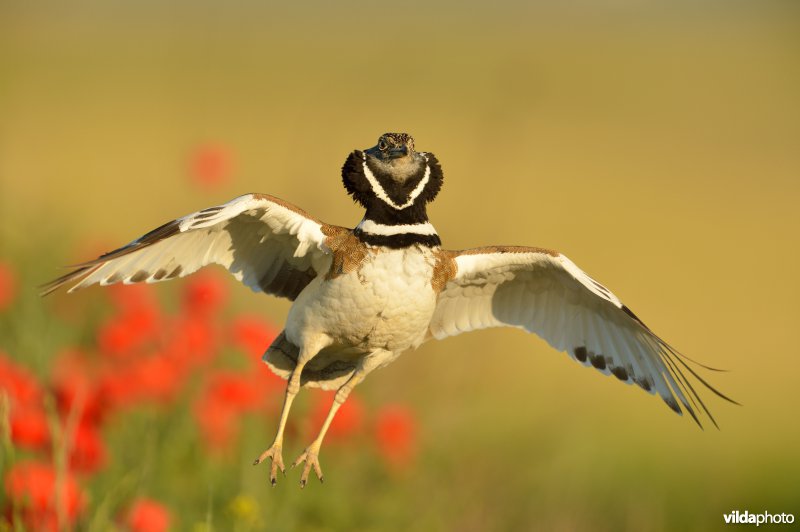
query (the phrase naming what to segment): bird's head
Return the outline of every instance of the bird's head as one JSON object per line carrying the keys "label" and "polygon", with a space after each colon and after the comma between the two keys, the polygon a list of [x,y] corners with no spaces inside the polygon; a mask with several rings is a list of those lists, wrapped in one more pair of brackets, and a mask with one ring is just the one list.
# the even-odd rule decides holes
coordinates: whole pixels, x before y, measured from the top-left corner
{"label": "bird's head", "polygon": [[414,139],[406,133],[385,133],[378,140],[376,145],[364,151],[369,160],[384,173],[401,184],[426,164],[425,158],[414,150]]}
{"label": "bird's head", "polygon": [[443,179],[441,167],[433,154],[415,151],[414,140],[408,133],[386,133],[380,136],[376,145],[363,151],[357,150],[350,154],[342,169],[343,183],[349,194],[368,211],[379,212],[382,218],[391,218],[401,223],[416,223],[420,217],[425,217],[425,204],[433,200],[441,187]]}

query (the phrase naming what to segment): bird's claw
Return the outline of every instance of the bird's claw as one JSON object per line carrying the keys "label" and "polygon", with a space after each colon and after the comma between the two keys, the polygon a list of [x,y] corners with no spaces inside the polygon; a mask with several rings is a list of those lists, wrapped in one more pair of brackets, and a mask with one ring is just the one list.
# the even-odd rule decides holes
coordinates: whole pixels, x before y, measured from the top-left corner
{"label": "bird's claw", "polygon": [[285,478],[285,467],[282,458],[282,447],[279,445],[274,445],[265,451],[255,460],[253,465],[257,465],[264,461],[267,457],[271,458],[270,482],[273,487],[277,484],[277,471],[280,470]]}
{"label": "bird's claw", "polygon": [[302,489],[306,486],[311,469],[313,468],[318,478],[322,484],[324,480],[320,464],[318,458],[318,453],[315,451],[307,448],[294,462],[291,467],[294,467],[304,462],[306,462],[300,479],[300,485]]}

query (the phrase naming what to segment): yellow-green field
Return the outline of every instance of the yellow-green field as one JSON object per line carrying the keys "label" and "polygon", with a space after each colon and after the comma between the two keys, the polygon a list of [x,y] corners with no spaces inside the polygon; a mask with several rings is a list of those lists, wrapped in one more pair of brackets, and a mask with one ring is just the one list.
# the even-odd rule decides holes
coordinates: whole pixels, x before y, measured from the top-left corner
{"label": "yellow-green field", "polygon": [[[554,7],[531,2],[281,4],[189,2],[0,3],[0,259],[17,277],[16,297],[0,315],[0,351],[47,382],[55,354],[67,346],[96,350],[94,331],[111,310],[101,288],[39,299],[36,285],[62,273],[59,267],[127,242],[165,221],[253,190],[277,195],[332,223],[354,227],[362,214],[342,190],[339,169],[350,150],[370,147],[384,131],[408,131],[419,149],[436,153],[445,171],[445,186],[428,212],[448,249],[497,243],[557,248],[613,291],[660,335],[688,356],[729,373],[701,373],[743,407],[703,395],[722,429],[701,429],[643,392],[579,366],[538,339],[516,330],[488,330],[425,345],[369,377],[359,390],[366,422],[348,438],[322,447],[325,484],[312,482],[301,492],[296,469],[271,490],[267,466],[251,467],[252,458],[268,445],[278,418],[274,411],[246,414],[242,436],[224,456],[208,454],[193,424],[191,397],[181,397],[168,408],[138,407],[102,427],[109,463],[97,474],[77,479],[88,495],[76,525],[78,530],[124,529],[121,516],[136,497],[152,497],[169,509],[173,530],[709,530],[725,528],[722,515],[734,510],[800,514],[800,350],[797,345],[800,287],[800,10],[795,2],[585,1]],[[383,463],[372,438],[372,423],[383,405],[405,405],[416,420],[414,456],[399,469]],[[250,292],[227,276],[230,299],[218,319],[257,314],[280,327],[289,303]],[[210,142],[231,159],[226,180],[211,187],[196,184],[187,169],[192,153]],[[19,461],[42,455],[5,444],[0,464],[4,476]],[[176,309],[185,280],[156,287],[164,309]],[[287,442],[284,459],[290,461],[309,443],[303,425]],[[225,348],[220,365],[236,365],[237,352]],[[0,507],[7,521],[11,506],[6,482]],[[292,415],[302,419],[312,405],[307,396]]]}

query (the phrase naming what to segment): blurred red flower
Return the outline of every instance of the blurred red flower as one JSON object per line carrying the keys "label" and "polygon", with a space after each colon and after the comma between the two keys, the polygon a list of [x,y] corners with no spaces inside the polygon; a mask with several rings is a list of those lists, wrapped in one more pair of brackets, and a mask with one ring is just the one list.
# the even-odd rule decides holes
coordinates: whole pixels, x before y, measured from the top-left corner
{"label": "blurred red flower", "polygon": [[158,309],[158,301],[152,285],[144,283],[132,284],[128,285],[121,283],[117,283],[104,288],[115,308],[122,313],[144,309]]}
{"label": "blurred red flower", "polygon": [[213,448],[220,449],[225,448],[238,435],[239,419],[242,413],[260,410],[264,406],[268,390],[259,384],[252,375],[229,372],[218,372],[211,376],[195,403],[194,410],[194,415],[208,445]]}
{"label": "blurred red flower", "polygon": [[380,453],[391,465],[398,466],[408,462],[414,456],[416,441],[416,425],[412,414],[409,409],[401,405],[389,405],[384,407],[378,412],[376,423],[376,439]]}
{"label": "blurred red flower", "polygon": [[17,286],[17,281],[16,276],[10,265],[0,260],[0,312],[2,312],[10,306],[16,294]]}
{"label": "blurred red flower", "polygon": [[11,408],[10,420],[11,438],[15,445],[24,448],[39,450],[45,449],[48,445],[50,441],[50,432],[47,417],[43,409],[37,405],[33,404],[22,404]]}
{"label": "blurred red flower", "polygon": [[42,396],[42,390],[36,378],[26,369],[13,363],[1,350],[0,352],[0,389],[5,390],[9,395],[12,405],[16,402],[23,404],[38,403]]}
{"label": "blurred red flower", "polygon": [[221,452],[229,448],[239,433],[239,417],[234,409],[227,405],[205,398],[201,398],[194,403],[194,416],[203,436],[203,440],[212,451]]}
{"label": "blurred red flower", "polygon": [[207,318],[220,309],[226,302],[228,295],[227,284],[213,270],[205,269],[191,276],[185,284],[183,292],[183,307],[186,314]]}
{"label": "blurred red flower", "polygon": [[230,335],[232,343],[243,350],[252,357],[253,362],[260,361],[261,357],[275,338],[278,332],[268,321],[258,317],[246,315],[240,315],[233,319],[230,328]]}
{"label": "blurred red flower", "polygon": [[173,400],[184,383],[185,372],[183,368],[174,363],[171,359],[159,353],[155,353],[149,356],[144,356],[138,359],[127,369],[129,376],[136,384],[136,395],[139,400],[145,400],[166,403]]}
{"label": "blurred red flower", "polygon": [[[347,437],[361,430],[364,422],[364,405],[356,395],[351,393],[345,402],[341,405],[329,427],[326,437],[334,440]],[[311,413],[312,426],[317,430],[322,427],[332,404],[335,392],[315,393],[315,402]]]}
{"label": "blurred red flower", "polygon": [[82,423],[99,423],[104,413],[106,405],[99,396],[99,391],[96,383],[97,377],[97,371],[93,362],[86,353],[74,348],[63,350],[58,353],[54,362],[51,379],[51,385],[56,398],[59,411],[64,420],[73,413],[73,409],[82,409],[77,414]]}
{"label": "blurred red flower", "polygon": [[169,530],[171,519],[170,513],[164,505],[154,500],[147,498],[139,498],[133,502],[123,522],[130,532],[163,532]]}
{"label": "blurred red flower", "polygon": [[94,473],[101,469],[105,466],[107,457],[105,445],[98,431],[94,426],[84,423],[78,423],[73,438],[69,461],[71,469],[77,472],[88,474]]}
{"label": "blurred red flower", "polygon": [[199,146],[194,149],[190,156],[189,165],[189,177],[194,183],[205,186],[216,186],[221,184],[230,179],[233,167],[232,157],[229,150],[222,145],[217,143],[207,143]]}
{"label": "blurred red flower", "polygon": [[138,399],[138,382],[131,377],[126,368],[106,367],[100,374],[98,382],[99,393],[109,410],[116,410],[133,405]]}
{"label": "blurred red flower", "polygon": [[102,325],[97,332],[97,344],[102,353],[112,356],[127,356],[133,354],[136,350],[141,348],[149,341],[154,339],[158,330],[159,314],[155,307],[145,306],[128,308]]}
{"label": "blurred red flower", "polygon": [[220,452],[228,449],[238,435],[238,415],[235,409],[224,403],[214,401],[204,397],[197,400],[194,405],[194,415],[207,447],[214,451]]}
{"label": "blurred red flower", "polygon": [[[20,514],[24,524],[31,530],[56,530],[58,512],[56,504],[56,473],[52,465],[40,462],[25,461],[14,464],[7,474],[5,480],[5,489],[10,502],[20,509]],[[64,478],[61,494],[61,501],[67,526],[74,523],[83,506],[85,497],[74,478],[68,472]]]}
{"label": "blurred red flower", "polygon": [[166,327],[169,331],[169,335],[163,339],[162,354],[172,360],[175,365],[185,368],[207,365],[218,351],[218,329],[215,324],[197,316],[182,316],[170,322]]}
{"label": "blurred red flower", "polygon": [[161,353],[157,352],[148,354],[143,354],[132,360],[106,365],[100,375],[98,381],[99,396],[105,403],[105,407],[111,410],[118,410],[135,406],[143,402],[162,404],[167,404],[173,401],[184,384],[188,373],[186,369]]}
{"label": "blurred red flower", "polygon": [[207,389],[207,394],[215,400],[228,405],[241,411],[251,411],[259,408],[265,397],[264,391],[254,381],[251,376],[237,373],[220,372],[212,376],[211,380]]}

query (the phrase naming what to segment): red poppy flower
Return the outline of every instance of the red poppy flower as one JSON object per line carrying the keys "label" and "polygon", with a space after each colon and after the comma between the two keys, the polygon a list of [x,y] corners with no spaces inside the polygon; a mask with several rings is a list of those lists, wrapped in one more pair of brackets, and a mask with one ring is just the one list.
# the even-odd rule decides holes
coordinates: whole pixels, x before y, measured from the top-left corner
{"label": "red poppy flower", "polygon": [[241,411],[257,410],[264,398],[264,393],[249,375],[234,373],[220,372],[212,376],[211,380],[207,389],[207,395],[217,401],[228,405]]}
{"label": "red poppy flower", "polygon": [[214,351],[216,348],[218,331],[206,321],[196,318],[188,317],[184,317],[175,322],[173,331],[176,333],[172,337],[185,343],[184,348],[196,354],[200,352]]}
{"label": "red poppy flower", "polygon": [[46,448],[50,441],[50,433],[48,421],[44,411],[41,407],[29,404],[25,404],[12,407],[10,418],[11,439],[17,446],[30,449],[39,450]]}
{"label": "red poppy flower", "polygon": [[15,273],[7,263],[0,261],[0,312],[2,312],[10,306],[15,296],[17,288],[17,282]]}
{"label": "red poppy flower", "polygon": [[[31,530],[55,530],[57,513],[56,498],[56,473],[52,465],[46,463],[26,461],[15,464],[7,474],[5,480],[5,489],[8,497],[14,505],[18,507],[24,524]],[[63,480],[61,503],[68,525],[74,523],[83,506],[85,497],[74,478],[68,472]]]}
{"label": "red poppy flower", "polygon": [[76,428],[71,447],[71,451],[69,461],[71,469],[80,473],[91,474],[105,467],[107,455],[105,445],[98,431],[94,426],[84,423],[79,423]]}
{"label": "red poppy flower", "polygon": [[175,320],[170,321],[164,328],[169,331],[169,335],[163,339],[163,344],[161,350],[161,356],[165,356],[178,366],[187,369],[194,367],[207,365],[214,357],[217,352],[218,336],[217,327],[212,323],[196,316],[183,316]]}
{"label": "red poppy flower", "polygon": [[138,398],[138,384],[127,371],[127,369],[114,366],[108,366],[101,371],[98,380],[98,385],[99,395],[106,404],[107,408],[111,410],[122,408],[133,404]]}
{"label": "red poppy flower", "polygon": [[67,349],[60,352],[57,356],[54,365],[51,379],[52,387],[56,397],[59,411],[63,418],[70,416],[75,408],[80,408],[79,417],[82,423],[98,423],[103,416],[105,404],[100,399],[96,382],[97,371],[92,362],[86,354],[76,349]]}
{"label": "red poppy flower", "polygon": [[[253,379],[257,381],[260,388],[264,391],[268,398],[278,396],[282,399],[286,386],[287,382],[273,372],[265,363],[259,363],[250,369]],[[268,408],[274,401],[268,401]]]}
{"label": "red poppy flower", "polygon": [[196,401],[194,407],[194,416],[206,445],[212,450],[219,452],[227,450],[238,435],[239,425],[238,421],[239,415],[233,407],[224,403],[214,401],[204,396]]}
{"label": "red poppy flower", "polygon": [[186,370],[161,354],[156,353],[151,355],[143,355],[133,360],[106,366],[100,374],[98,381],[99,395],[105,402],[108,409],[117,410],[133,406],[142,402],[165,404],[172,402],[185,382]]}
{"label": "red poppy flower", "polygon": [[121,283],[117,283],[107,287],[105,290],[115,308],[122,313],[144,309],[158,310],[158,302],[152,285],[143,283],[133,284],[128,285]]}
{"label": "red poppy flower", "polygon": [[140,306],[127,309],[102,325],[97,332],[97,343],[102,353],[113,356],[129,356],[157,336],[159,316],[156,308],[149,306]]}
{"label": "red poppy flower", "polygon": [[225,449],[238,434],[240,417],[243,412],[258,411],[264,406],[267,391],[259,382],[250,375],[230,372],[219,372],[212,375],[194,405],[194,416],[208,445],[218,450]]}
{"label": "red poppy flower", "polygon": [[124,523],[130,532],[164,532],[169,530],[171,519],[170,513],[164,505],[154,500],[147,498],[139,498],[133,502],[125,518]]}
{"label": "red poppy flower", "polygon": [[220,309],[224,304],[228,296],[227,284],[214,271],[206,269],[199,272],[193,275],[187,280],[183,290],[183,306],[186,313],[192,315],[203,317],[208,317]]}
{"label": "red poppy flower", "polygon": [[230,329],[231,342],[236,346],[242,349],[251,356],[253,361],[258,361],[277,335],[277,330],[264,319],[257,317],[244,315],[240,315],[233,320]]}
{"label": "red poppy flower", "polygon": [[107,291],[113,304],[118,311],[116,315],[104,323],[97,331],[97,343],[102,353],[113,356],[124,356],[129,355],[149,341],[153,341],[157,337],[160,314],[157,301],[151,286],[143,284],[132,285],[117,284],[109,286]]}
{"label": "red poppy flower", "polygon": [[177,393],[184,383],[185,371],[168,358],[157,353],[151,356],[142,357],[134,362],[128,370],[137,387],[136,391],[138,396],[142,399],[164,403],[170,402],[176,397]]}
{"label": "red poppy flower", "polygon": [[[347,437],[361,430],[364,420],[364,408],[363,404],[357,396],[351,393],[345,402],[341,405],[329,427],[326,437],[334,440]],[[333,402],[334,392],[315,394],[315,403],[312,410],[312,425],[318,430],[323,424],[329,412],[331,406]]]}
{"label": "red poppy flower", "polygon": [[391,464],[398,465],[405,463],[412,458],[415,451],[416,426],[412,414],[406,407],[399,405],[390,405],[381,409],[377,415],[376,428],[376,438],[381,455]]}
{"label": "red poppy flower", "polygon": [[15,364],[6,357],[4,353],[0,350],[0,389],[6,390],[13,402],[24,404],[38,403],[41,399],[42,393],[41,387],[35,377],[26,369]]}
{"label": "red poppy flower", "polygon": [[229,179],[232,173],[233,166],[232,157],[229,151],[223,145],[208,143],[197,147],[190,155],[189,166],[189,175],[192,181],[197,184],[211,187],[219,185],[223,183]]}

